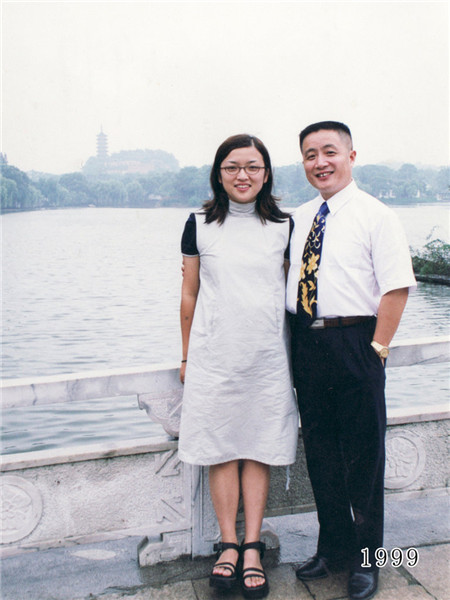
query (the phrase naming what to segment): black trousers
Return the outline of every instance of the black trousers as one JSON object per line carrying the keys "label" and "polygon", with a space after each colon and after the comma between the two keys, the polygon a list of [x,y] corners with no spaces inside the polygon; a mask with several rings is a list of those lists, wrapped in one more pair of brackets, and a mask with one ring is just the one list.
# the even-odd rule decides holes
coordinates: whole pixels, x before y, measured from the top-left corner
{"label": "black trousers", "polygon": [[[376,323],[375,319],[347,327],[320,329],[306,329],[296,326],[295,318],[290,318],[292,337],[292,357],[295,388],[297,392],[307,464],[316,504],[320,528],[317,553],[332,560],[348,559],[354,571],[375,570],[374,551],[383,545],[385,443],[386,420],[385,397],[385,372],[381,360],[370,345]],[[371,567],[365,568],[361,566],[364,548],[368,548]]]}

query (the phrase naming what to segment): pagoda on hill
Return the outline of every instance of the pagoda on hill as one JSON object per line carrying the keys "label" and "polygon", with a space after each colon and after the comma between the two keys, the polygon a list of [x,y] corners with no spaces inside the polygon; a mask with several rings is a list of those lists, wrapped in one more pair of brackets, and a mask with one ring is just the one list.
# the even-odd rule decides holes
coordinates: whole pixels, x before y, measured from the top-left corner
{"label": "pagoda on hill", "polygon": [[101,126],[101,130],[97,137],[97,158],[105,162],[108,158],[108,142],[107,135],[103,131]]}
{"label": "pagoda on hill", "polygon": [[101,130],[97,137],[97,151],[96,156],[89,157],[82,169],[84,174],[89,175],[116,175],[120,176],[126,174],[147,174],[151,172],[162,172],[169,171],[178,172],[180,167],[176,158],[171,154],[161,150],[138,149],[136,150],[123,150],[119,152],[115,152],[109,155],[108,150],[108,138],[101,126]]}

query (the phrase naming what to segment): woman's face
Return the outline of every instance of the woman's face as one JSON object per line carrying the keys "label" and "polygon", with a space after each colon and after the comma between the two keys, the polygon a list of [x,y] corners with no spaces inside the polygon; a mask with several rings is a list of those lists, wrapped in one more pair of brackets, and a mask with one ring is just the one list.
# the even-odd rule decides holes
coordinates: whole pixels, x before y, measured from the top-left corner
{"label": "woman's face", "polygon": [[[268,178],[268,173],[265,167],[263,158],[261,154],[255,147],[251,147],[237,148],[230,152],[220,165],[220,171],[219,180],[228,196],[233,201],[244,204],[254,201]],[[226,167],[237,172],[227,172]],[[247,172],[239,166],[248,168],[249,172]]]}

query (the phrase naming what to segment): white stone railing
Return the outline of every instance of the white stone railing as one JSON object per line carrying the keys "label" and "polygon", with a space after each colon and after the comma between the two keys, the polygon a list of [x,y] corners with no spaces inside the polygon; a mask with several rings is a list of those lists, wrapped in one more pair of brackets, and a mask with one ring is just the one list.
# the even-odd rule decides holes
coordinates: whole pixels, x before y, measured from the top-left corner
{"label": "white stone railing", "polygon": [[[7,455],[2,458],[3,505],[2,510],[3,534],[1,555],[6,556],[18,552],[133,535],[145,536],[138,549],[140,565],[145,565],[175,558],[183,554],[200,555],[210,554],[219,534],[208,492],[207,469],[185,465],[178,460],[176,439],[162,433],[160,437]],[[4,381],[2,385],[2,409],[136,395],[140,406],[173,437],[177,435],[182,392],[175,365],[159,365],[147,368],[117,370]],[[449,415],[447,399],[442,398],[443,407],[410,411],[402,409],[388,413],[386,492],[400,496],[441,493],[446,489],[447,474],[445,442],[448,432]],[[289,514],[315,509],[300,442],[296,465],[291,468],[289,490],[286,485],[286,469],[278,467],[273,469],[266,516]],[[450,362],[450,337],[398,341],[393,345],[387,367]],[[272,544],[276,535],[266,530],[266,541]]]}
{"label": "white stone railing", "polygon": [[[157,365],[149,367],[132,368],[89,372],[33,378],[6,380],[0,386],[2,392],[0,405],[2,409],[49,404],[64,403],[122,396],[137,395],[139,407],[146,409],[151,419],[162,424],[167,432],[176,436],[178,429],[178,421],[181,408],[182,388],[178,376],[178,365]],[[387,364],[387,368],[446,362],[450,362],[450,336],[435,338],[424,338],[400,341],[393,344]]]}
{"label": "white stone railing", "polygon": [[178,368],[173,365],[160,365],[148,367],[132,368],[89,372],[33,378],[7,380],[3,382],[0,389],[2,390],[1,405],[2,409],[50,404],[67,403],[97,399],[137,395],[140,408],[146,408],[150,417],[156,422],[161,423],[170,435],[176,435],[181,407],[182,389]]}

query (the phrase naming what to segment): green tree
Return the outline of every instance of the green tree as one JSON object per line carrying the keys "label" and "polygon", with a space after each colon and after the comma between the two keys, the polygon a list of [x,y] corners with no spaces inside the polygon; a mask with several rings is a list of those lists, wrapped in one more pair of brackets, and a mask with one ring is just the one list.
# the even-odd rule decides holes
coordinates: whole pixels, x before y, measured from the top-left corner
{"label": "green tree", "polygon": [[301,163],[293,165],[278,167],[274,168],[274,194],[279,197],[285,206],[295,206],[313,198],[317,193],[310,185],[306,178],[303,167]]}
{"label": "green tree", "polygon": [[[2,177],[11,180],[16,184],[16,188],[14,198],[14,206],[11,208],[16,208],[20,209],[28,207],[31,205],[30,179],[25,173],[16,167],[5,164],[1,164],[0,171]],[[12,189],[10,186],[10,192]]]}
{"label": "green tree", "polygon": [[144,190],[141,184],[137,181],[131,181],[126,186],[126,191],[128,199],[128,204],[131,206],[142,206],[145,201],[145,195]]}
{"label": "green tree", "polygon": [[40,178],[36,184],[36,187],[46,199],[45,204],[52,207],[62,207],[70,205],[72,196],[69,191],[65,188],[54,178]]}
{"label": "green tree", "polygon": [[398,171],[398,175],[399,179],[412,180],[416,180],[419,176],[419,172],[416,166],[412,164],[406,163],[408,164],[403,164]]}
{"label": "green tree", "polygon": [[395,171],[383,165],[365,165],[365,166],[356,166],[353,171],[354,177],[359,186],[365,191],[378,198],[389,198],[392,194],[395,187],[393,180],[395,177]]}
{"label": "green tree", "polygon": [[437,172],[435,179],[435,185],[437,193],[450,193],[450,167],[443,167]]}
{"label": "green tree", "polygon": [[1,177],[0,183],[1,205],[1,210],[17,208],[19,205],[19,195],[17,183],[13,180],[5,177]]}
{"label": "green tree", "polygon": [[37,209],[42,208],[47,205],[47,201],[45,197],[34,185],[30,185],[26,199],[25,208],[32,208]]}
{"label": "green tree", "polygon": [[59,184],[70,193],[70,205],[75,206],[85,206],[93,202],[92,186],[85,176],[81,173],[76,172],[74,173],[64,174],[59,179]]}
{"label": "green tree", "polygon": [[177,200],[181,204],[191,206],[195,206],[203,203],[208,198],[209,192],[209,167],[205,166],[199,169],[195,167],[185,167],[178,172],[173,180],[173,185],[171,191],[172,198]]}
{"label": "green tree", "polygon": [[116,206],[116,207],[125,205],[127,201],[127,196],[126,189],[124,185],[121,181],[108,181],[107,184],[108,197],[110,206]]}
{"label": "green tree", "polygon": [[94,183],[92,189],[94,197],[94,204],[97,206],[108,206],[108,186],[106,182],[101,181]]}
{"label": "green tree", "polygon": [[127,197],[127,193],[124,184],[120,181],[109,179],[110,180],[96,182],[93,186],[92,191],[94,201],[97,206],[104,206],[117,207],[126,205]]}

